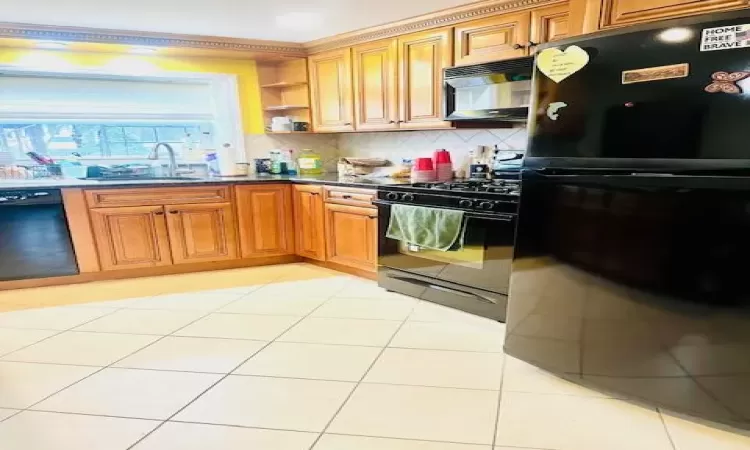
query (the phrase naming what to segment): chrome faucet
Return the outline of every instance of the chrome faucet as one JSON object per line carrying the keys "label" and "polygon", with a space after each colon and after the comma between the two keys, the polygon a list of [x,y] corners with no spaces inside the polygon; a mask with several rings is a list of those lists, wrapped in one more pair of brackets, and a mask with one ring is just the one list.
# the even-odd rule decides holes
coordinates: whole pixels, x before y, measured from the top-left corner
{"label": "chrome faucet", "polygon": [[169,160],[168,177],[177,177],[178,170],[177,169],[177,164],[173,147],[166,143],[161,142],[157,143],[148,156],[148,159],[155,160],[159,160],[159,147],[164,146],[169,154]]}

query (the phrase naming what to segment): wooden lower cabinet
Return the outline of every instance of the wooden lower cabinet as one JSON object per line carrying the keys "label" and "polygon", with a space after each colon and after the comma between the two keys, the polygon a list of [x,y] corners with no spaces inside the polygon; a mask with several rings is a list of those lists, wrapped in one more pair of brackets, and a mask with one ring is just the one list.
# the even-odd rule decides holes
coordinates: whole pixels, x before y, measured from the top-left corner
{"label": "wooden lower cabinet", "polygon": [[133,207],[103,208],[91,210],[90,215],[94,237],[102,270],[113,270],[164,266],[172,264],[171,253],[164,208],[160,206],[137,206]]}
{"label": "wooden lower cabinet", "polygon": [[231,203],[217,203],[213,204],[196,204],[167,206],[167,223],[172,254],[173,263],[178,264],[232,260],[238,257],[235,221],[233,210]]}
{"label": "wooden lower cabinet", "polygon": [[300,185],[294,185],[294,218],[296,233],[296,254],[305,257],[322,261],[326,261],[325,224],[323,206],[322,186]]}
{"label": "wooden lower cabinet", "polygon": [[325,207],[326,251],[328,261],[370,271],[375,271],[377,267],[377,209],[327,203]]}
{"label": "wooden lower cabinet", "polygon": [[277,256],[294,254],[294,229],[292,205],[291,186],[286,184],[252,185],[235,186],[235,192],[239,229],[240,252],[242,258],[247,258],[267,256]]}

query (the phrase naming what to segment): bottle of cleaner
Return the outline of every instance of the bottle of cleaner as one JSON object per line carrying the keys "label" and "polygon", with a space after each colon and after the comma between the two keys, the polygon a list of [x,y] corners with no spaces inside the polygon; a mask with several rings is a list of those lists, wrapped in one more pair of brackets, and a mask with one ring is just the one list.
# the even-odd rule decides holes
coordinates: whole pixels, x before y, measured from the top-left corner
{"label": "bottle of cleaner", "polygon": [[298,159],[298,171],[300,175],[319,175],[323,173],[322,157],[310,149],[304,149]]}

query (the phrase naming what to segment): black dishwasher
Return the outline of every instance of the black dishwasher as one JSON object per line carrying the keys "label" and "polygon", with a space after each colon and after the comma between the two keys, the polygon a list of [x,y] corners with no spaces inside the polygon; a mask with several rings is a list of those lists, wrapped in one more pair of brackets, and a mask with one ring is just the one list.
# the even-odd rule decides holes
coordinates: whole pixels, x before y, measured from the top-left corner
{"label": "black dishwasher", "polygon": [[79,274],[79,272],[59,189],[35,189],[33,190],[0,190],[0,281],[53,277]]}

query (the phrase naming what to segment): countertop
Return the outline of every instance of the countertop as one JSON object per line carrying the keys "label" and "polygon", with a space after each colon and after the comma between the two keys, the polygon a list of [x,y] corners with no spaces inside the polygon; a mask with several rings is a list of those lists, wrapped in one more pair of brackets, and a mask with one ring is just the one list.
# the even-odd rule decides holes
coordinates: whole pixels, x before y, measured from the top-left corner
{"label": "countertop", "polygon": [[124,187],[152,187],[183,186],[207,184],[253,184],[271,182],[284,182],[304,184],[333,184],[345,186],[365,188],[375,188],[379,186],[407,185],[412,183],[407,179],[393,179],[389,178],[369,179],[364,179],[356,177],[339,177],[336,173],[317,176],[258,175],[253,175],[234,177],[222,177],[200,178],[168,180],[109,180],[51,179],[9,180],[0,179],[0,190],[47,188],[101,188]]}

